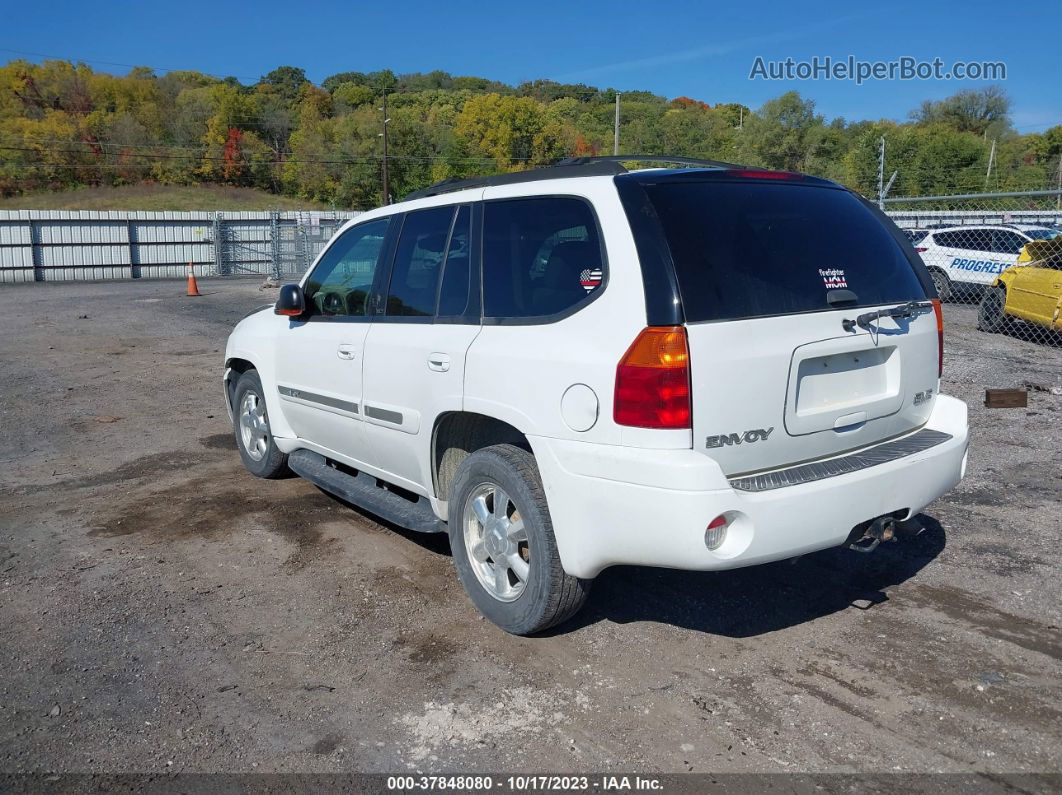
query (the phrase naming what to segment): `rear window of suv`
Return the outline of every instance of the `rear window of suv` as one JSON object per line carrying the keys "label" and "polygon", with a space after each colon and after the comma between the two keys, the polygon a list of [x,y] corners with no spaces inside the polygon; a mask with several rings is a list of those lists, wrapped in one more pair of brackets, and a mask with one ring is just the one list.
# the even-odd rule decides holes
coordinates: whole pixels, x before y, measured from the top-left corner
{"label": "rear window of suv", "polygon": [[888,229],[854,196],[841,189],[778,183],[712,181],[708,182],[666,182],[644,185],[662,226],[674,263],[687,322],[739,319],[838,309],[827,301],[828,292],[844,288],[856,294],[859,303],[842,306],[869,306],[925,299],[925,293],[910,263]]}

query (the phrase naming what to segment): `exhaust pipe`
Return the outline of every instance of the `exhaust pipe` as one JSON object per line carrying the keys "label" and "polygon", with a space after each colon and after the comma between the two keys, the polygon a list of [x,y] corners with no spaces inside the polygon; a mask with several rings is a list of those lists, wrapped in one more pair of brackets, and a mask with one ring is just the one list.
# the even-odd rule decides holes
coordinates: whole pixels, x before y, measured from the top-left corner
{"label": "exhaust pipe", "polygon": [[894,530],[896,537],[913,538],[922,534],[925,529],[921,522],[915,516],[906,520],[895,522]]}
{"label": "exhaust pipe", "polygon": [[872,520],[859,539],[849,544],[848,548],[859,552],[866,553],[872,552],[883,542],[896,540],[896,520],[890,515],[885,515]]}

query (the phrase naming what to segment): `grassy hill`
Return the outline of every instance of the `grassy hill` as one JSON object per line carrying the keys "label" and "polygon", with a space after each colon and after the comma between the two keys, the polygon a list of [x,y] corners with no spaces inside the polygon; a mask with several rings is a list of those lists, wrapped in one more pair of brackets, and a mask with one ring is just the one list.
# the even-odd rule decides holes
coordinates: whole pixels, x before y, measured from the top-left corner
{"label": "grassy hill", "polygon": [[84,188],[60,192],[26,194],[7,198],[0,198],[0,210],[40,209],[45,210],[107,210],[178,211],[199,210],[218,211],[311,210],[330,209],[320,203],[272,194],[258,189],[209,185],[197,186],[180,186],[149,184],[113,187]]}

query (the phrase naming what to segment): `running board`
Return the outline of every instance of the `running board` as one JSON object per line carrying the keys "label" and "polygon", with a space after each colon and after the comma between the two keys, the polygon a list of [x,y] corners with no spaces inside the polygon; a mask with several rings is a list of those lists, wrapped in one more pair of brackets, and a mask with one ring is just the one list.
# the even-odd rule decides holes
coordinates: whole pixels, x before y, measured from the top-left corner
{"label": "running board", "polygon": [[288,456],[288,467],[303,478],[313,483],[323,490],[406,529],[418,532],[431,533],[447,532],[447,525],[435,515],[427,498],[420,497],[414,502],[379,486],[375,477],[362,472],[352,475],[331,466],[323,455],[301,448]]}

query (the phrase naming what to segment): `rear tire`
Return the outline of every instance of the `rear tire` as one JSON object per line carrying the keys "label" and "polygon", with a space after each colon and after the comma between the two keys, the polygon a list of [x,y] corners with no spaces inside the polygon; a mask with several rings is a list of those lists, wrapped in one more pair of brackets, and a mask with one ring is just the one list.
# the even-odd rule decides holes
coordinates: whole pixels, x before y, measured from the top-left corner
{"label": "rear tire", "polygon": [[977,325],[978,329],[990,333],[995,333],[1001,331],[1007,323],[1007,317],[1005,313],[1006,292],[1004,287],[991,287],[986,290],[980,302]]}
{"label": "rear tire", "polygon": [[459,467],[451,487],[449,531],[453,560],[464,589],[481,613],[505,631],[518,635],[536,634],[573,616],[585,603],[592,581],[570,576],[563,570],[538,469],[531,452],[504,443],[482,449],[470,454]]}
{"label": "rear tire", "polygon": [[951,300],[953,292],[953,287],[950,279],[947,274],[936,268],[932,268],[930,272],[939,300],[943,303]]}
{"label": "rear tire", "polygon": [[288,475],[287,456],[278,449],[270,429],[262,384],[256,371],[249,370],[240,376],[234,393],[233,408],[234,431],[239,452],[246,469],[257,477],[273,479]]}

